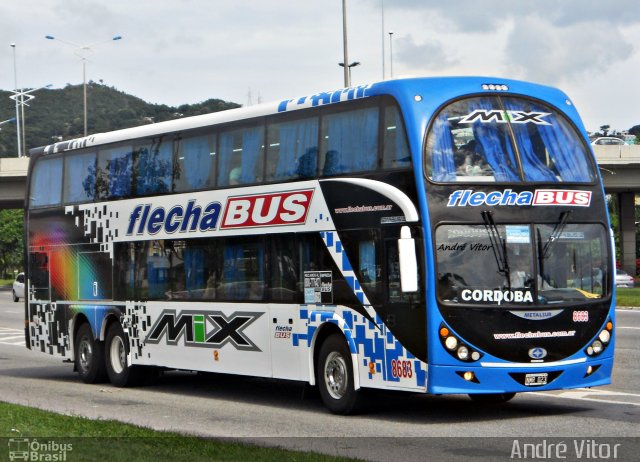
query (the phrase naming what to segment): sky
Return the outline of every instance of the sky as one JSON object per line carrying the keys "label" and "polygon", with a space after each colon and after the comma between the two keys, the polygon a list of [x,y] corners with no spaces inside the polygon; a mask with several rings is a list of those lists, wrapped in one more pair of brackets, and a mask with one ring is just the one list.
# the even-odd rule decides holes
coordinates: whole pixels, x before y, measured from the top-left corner
{"label": "sky", "polygon": [[[343,61],[342,0],[13,0],[0,3],[0,90],[14,90],[16,74],[19,88],[37,88],[50,84],[55,88],[82,83],[82,63],[73,44],[90,46],[91,52],[86,61],[86,77],[155,103],[177,106],[216,98],[247,105],[284,99],[343,88],[343,70],[337,64]],[[640,11],[635,0],[346,0],[349,62],[361,62],[351,70],[353,85],[367,84],[391,77],[416,76],[475,75],[521,79],[559,87],[571,97],[589,131],[606,124],[619,131],[640,124]],[[1,121],[13,114],[0,114]]]}

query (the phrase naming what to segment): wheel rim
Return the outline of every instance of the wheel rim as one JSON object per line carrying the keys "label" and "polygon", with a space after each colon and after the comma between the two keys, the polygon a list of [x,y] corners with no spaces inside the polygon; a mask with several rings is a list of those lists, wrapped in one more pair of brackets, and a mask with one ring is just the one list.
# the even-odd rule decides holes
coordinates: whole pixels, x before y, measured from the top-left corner
{"label": "wheel rim", "polygon": [[337,400],[343,398],[347,392],[348,380],[348,370],[346,362],[343,356],[337,352],[330,353],[325,362],[324,373],[324,377],[327,391],[331,397]]}
{"label": "wheel rim", "polygon": [[79,363],[80,367],[84,372],[90,369],[92,361],[92,354],[93,356],[92,346],[90,341],[87,337],[83,337],[80,342],[78,350],[79,354]]}
{"label": "wheel rim", "polygon": [[120,336],[115,336],[112,341],[110,347],[110,360],[111,366],[114,372],[118,374],[122,373],[125,369],[126,365],[126,353],[123,341]]}

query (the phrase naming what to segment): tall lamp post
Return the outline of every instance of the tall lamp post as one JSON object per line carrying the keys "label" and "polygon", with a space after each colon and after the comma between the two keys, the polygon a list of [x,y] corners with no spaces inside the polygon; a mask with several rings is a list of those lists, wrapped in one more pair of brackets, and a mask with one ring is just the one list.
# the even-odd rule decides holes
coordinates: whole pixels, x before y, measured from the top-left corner
{"label": "tall lamp post", "polygon": [[87,123],[87,94],[86,71],[86,64],[88,57],[94,53],[93,49],[96,45],[112,41],[117,41],[122,39],[122,36],[117,35],[109,39],[84,45],[79,44],[61,39],[50,35],[46,35],[45,38],[49,40],[56,40],[60,42],[73,47],[74,49],[74,54],[82,60],[83,74],[83,85],[84,129],[84,136],[87,136],[88,132]]}
{"label": "tall lamp post", "polygon": [[[24,107],[29,105],[27,103],[35,98],[34,92],[42,89],[51,87],[52,83],[48,85],[28,90],[13,90],[13,95],[8,98],[15,100],[17,108],[20,108],[16,110],[18,117],[15,119],[18,126],[19,139],[18,140],[19,148],[21,141],[22,147],[22,151],[26,151],[26,133],[25,112]],[[19,149],[18,157],[22,157],[21,149]],[[20,132],[22,138],[20,141]]]}
{"label": "tall lamp post", "polygon": [[392,38],[394,33],[391,30],[389,33],[389,37],[390,59],[390,78],[393,78],[393,53]]}
{"label": "tall lamp post", "polygon": [[[22,157],[21,137],[20,128],[20,117],[19,102],[17,98],[15,101],[16,116],[17,134],[17,139],[18,157]],[[17,80],[16,52],[16,46],[15,42],[10,44],[13,50],[14,77],[15,92],[19,92]]]}
{"label": "tall lamp post", "polygon": [[[346,0],[342,0],[343,25],[343,63],[349,63],[348,55],[347,34],[347,28],[346,5]],[[349,68],[343,65],[344,69],[344,87],[350,87],[351,85],[349,74]]]}
{"label": "tall lamp post", "polygon": [[[348,82],[349,82],[347,86],[351,86],[352,85],[351,72],[351,68],[355,67],[361,64],[361,63],[356,61],[351,63],[347,66],[348,72]],[[339,63],[337,64],[341,67],[345,67],[344,63]]]}

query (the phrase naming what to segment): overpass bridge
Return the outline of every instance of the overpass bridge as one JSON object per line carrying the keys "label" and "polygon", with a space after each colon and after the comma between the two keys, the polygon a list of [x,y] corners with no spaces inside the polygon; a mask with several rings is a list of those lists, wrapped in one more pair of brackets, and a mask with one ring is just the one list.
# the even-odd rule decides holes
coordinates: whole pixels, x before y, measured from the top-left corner
{"label": "overpass bridge", "polygon": [[[618,195],[620,261],[623,268],[631,274],[635,274],[636,268],[636,236],[637,228],[635,220],[635,197],[640,194],[640,145],[634,145],[604,146],[594,146],[597,162],[600,167],[606,193]],[[25,158],[0,158],[0,208],[22,208],[24,204],[26,177],[29,159]]]}

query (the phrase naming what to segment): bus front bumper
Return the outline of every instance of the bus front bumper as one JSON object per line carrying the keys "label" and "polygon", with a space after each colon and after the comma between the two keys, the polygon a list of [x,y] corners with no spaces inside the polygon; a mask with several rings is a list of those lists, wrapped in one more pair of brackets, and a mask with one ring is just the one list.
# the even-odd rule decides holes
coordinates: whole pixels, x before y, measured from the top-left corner
{"label": "bus front bumper", "polygon": [[463,364],[456,366],[430,365],[428,371],[427,392],[434,394],[478,394],[524,392],[577,388],[600,386],[610,384],[613,362],[613,358],[603,358],[599,360],[567,365],[532,366],[504,365],[510,367],[492,366],[474,366]]}

